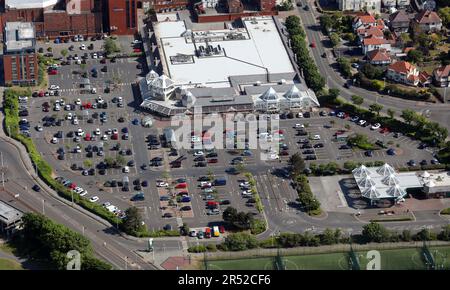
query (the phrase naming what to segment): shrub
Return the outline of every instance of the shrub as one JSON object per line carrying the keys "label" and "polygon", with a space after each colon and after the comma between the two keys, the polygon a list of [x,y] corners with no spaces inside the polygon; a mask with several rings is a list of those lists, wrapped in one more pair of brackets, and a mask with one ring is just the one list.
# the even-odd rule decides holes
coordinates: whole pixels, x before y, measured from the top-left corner
{"label": "shrub", "polygon": [[251,227],[250,229],[252,234],[257,235],[265,231],[266,229],[266,224],[264,220],[256,219],[254,219],[251,223]]}
{"label": "shrub", "polygon": [[217,250],[217,246],[214,244],[208,244],[206,247],[207,251],[210,252],[216,252]]}
{"label": "shrub", "polygon": [[232,251],[242,251],[244,250],[256,248],[258,246],[258,242],[255,237],[247,233],[232,233],[226,237],[224,242],[222,244],[222,249]]}
{"label": "shrub", "polygon": [[192,246],[188,248],[188,252],[193,253],[202,253],[207,251],[207,248],[203,245],[199,245],[197,246]]}

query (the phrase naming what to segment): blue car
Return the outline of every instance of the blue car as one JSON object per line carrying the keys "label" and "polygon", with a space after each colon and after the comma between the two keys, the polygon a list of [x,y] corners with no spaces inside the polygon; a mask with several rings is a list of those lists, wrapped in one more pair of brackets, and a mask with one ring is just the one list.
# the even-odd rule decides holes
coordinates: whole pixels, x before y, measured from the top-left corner
{"label": "blue car", "polygon": [[396,155],[396,153],[394,149],[391,148],[387,150],[387,154],[390,155]]}
{"label": "blue car", "polygon": [[242,155],[245,156],[252,156],[252,152],[248,150],[244,150],[246,151],[243,151]]}
{"label": "blue car", "polygon": [[133,125],[138,125],[139,124],[139,120],[138,119],[134,119],[132,122]]}
{"label": "blue car", "polygon": [[181,202],[190,202],[191,200],[192,199],[188,196],[184,196],[181,200]]}

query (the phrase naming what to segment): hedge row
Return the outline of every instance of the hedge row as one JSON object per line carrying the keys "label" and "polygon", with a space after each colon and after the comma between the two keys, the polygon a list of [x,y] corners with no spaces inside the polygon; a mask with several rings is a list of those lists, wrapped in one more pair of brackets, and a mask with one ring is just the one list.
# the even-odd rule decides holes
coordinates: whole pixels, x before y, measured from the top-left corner
{"label": "hedge row", "polygon": [[305,33],[300,24],[300,19],[296,16],[293,15],[286,18],[286,27],[290,35],[292,49],[294,53],[297,57],[297,65],[302,69],[304,78],[307,85],[310,88],[315,92],[321,91],[325,85],[325,79],[321,75],[314,61],[310,55],[305,38]]}
{"label": "hedge row", "polygon": [[306,211],[311,215],[318,215],[321,213],[320,206],[321,205],[319,201],[315,198],[310,187],[309,182],[307,178],[307,176],[302,174],[303,175],[298,175],[295,179],[295,186],[298,193],[298,199],[301,204]]}
{"label": "hedge row", "polygon": [[38,174],[41,179],[61,196],[70,201],[72,201],[72,195],[73,197],[73,202],[79,205],[85,209],[97,215],[115,225],[121,224],[122,220],[117,217],[99,204],[93,203],[86,199],[72,192],[61,184],[56,181],[52,176],[53,172],[51,167],[44,159],[35,146],[31,138],[26,137],[19,133],[18,101],[18,95],[26,95],[31,98],[31,92],[23,93],[10,89],[5,91],[4,107],[5,115],[5,123],[7,132],[9,136],[21,142],[25,147],[33,163],[37,168]]}

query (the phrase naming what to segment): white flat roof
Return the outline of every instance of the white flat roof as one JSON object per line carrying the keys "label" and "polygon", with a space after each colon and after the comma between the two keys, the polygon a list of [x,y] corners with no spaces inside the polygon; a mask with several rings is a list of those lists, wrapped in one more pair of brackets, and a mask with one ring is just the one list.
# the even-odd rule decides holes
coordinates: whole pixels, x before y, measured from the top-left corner
{"label": "white flat roof", "polygon": [[10,8],[21,9],[42,8],[43,8],[57,4],[58,0],[6,0],[5,2],[5,6]]}
{"label": "white flat roof", "polygon": [[[244,23],[248,33],[249,39],[237,40],[211,41],[208,43],[216,48],[219,44],[225,52],[226,56],[197,57],[194,44],[188,41],[181,35],[186,29],[183,21],[169,22],[160,22],[155,25],[155,31],[161,42],[167,70],[165,73],[174,80],[177,85],[202,84],[217,87],[230,87],[228,76],[260,75],[284,73],[295,73],[272,17],[258,17],[256,23],[250,20],[245,20]],[[170,58],[179,54],[192,55],[192,63],[172,64]],[[206,44],[197,42],[197,46]]]}

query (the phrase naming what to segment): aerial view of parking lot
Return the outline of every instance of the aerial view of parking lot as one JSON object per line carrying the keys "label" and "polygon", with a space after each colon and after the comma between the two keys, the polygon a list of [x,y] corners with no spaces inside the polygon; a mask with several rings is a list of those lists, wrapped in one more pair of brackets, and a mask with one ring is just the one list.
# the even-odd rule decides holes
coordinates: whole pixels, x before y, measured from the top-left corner
{"label": "aerial view of parking lot", "polygon": [[[33,0],[28,2],[7,0],[0,4],[2,27],[2,128],[0,132],[1,189],[0,194],[0,269],[157,270],[416,270],[449,269],[448,251],[450,243],[450,106],[447,95],[450,78],[449,10],[445,5],[431,9],[419,5],[378,2],[373,11],[330,1],[239,1],[201,1],[197,3],[148,1]],[[431,41],[435,46],[422,48]]]}

